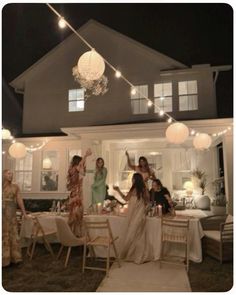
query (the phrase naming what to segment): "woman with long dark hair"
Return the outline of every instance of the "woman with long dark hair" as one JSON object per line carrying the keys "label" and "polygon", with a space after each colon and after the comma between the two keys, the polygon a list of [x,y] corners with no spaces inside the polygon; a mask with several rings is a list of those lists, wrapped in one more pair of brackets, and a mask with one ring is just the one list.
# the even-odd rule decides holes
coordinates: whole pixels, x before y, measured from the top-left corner
{"label": "woman with long dark hair", "polygon": [[82,234],[82,230],[83,208],[83,194],[82,190],[83,182],[83,178],[85,175],[85,166],[86,158],[92,154],[91,150],[89,148],[85,154],[83,158],[77,155],[73,156],[70,166],[68,170],[67,179],[67,188],[70,192],[69,201],[69,217],[68,222],[73,232],[79,236]]}
{"label": "woman with long dark hair", "polygon": [[146,241],[146,234],[145,230],[146,220],[146,210],[149,200],[149,193],[144,182],[142,175],[139,173],[134,173],[132,180],[133,184],[129,192],[126,197],[120,190],[118,186],[113,188],[127,201],[129,201],[128,214],[124,228],[124,235],[122,239],[122,249],[120,255],[121,259],[128,261],[132,261],[138,264],[142,263],[151,259],[151,258],[146,255],[151,252],[147,250],[148,243]]}
{"label": "woman with long dark hair", "polygon": [[99,157],[96,161],[96,168],[94,176],[94,182],[91,187],[92,189],[92,203],[94,204],[101,203],[104,201],[106,194],[106,184],[107,170],[104,166],[104,162],[103,158]]}
{"label": "woman with long dark hair", "polygon": [[[129,167],[136,172],[141,174],[146,185],[148,188],[148,180],[150,179],[152,180],[156,178],[155,173],[150,167],[146,158],[146,157],[143,156],[139,157],[139,165],[135,165],[131,162],[128,151],[126,151],[127,160],[128,164]],[[161,167],[157,169],[159,170],[163,167]]]}

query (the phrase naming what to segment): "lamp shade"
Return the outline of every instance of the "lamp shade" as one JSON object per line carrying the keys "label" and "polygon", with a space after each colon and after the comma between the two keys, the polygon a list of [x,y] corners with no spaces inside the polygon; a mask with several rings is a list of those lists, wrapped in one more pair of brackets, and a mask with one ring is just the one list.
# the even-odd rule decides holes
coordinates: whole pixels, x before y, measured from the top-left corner
{"label": "lamp shade", "polygon": [[11,139],[11,132],[7,129],[2,129],[2,138],[3,140],[7,140]]}
{"label": "lamp shade", "polygon": [[52,167],[52,162],[49,158],[45,158],[43,161],[43,169],[51,169]]}
{"label": "lamp shade", "polygon": [[10,156],[17,159],[22,158],[24,158],[25,157],[27,152],[26,148],[24,144],[19,142],[15,142],[17,143],[13,143],[9,148],[9,152]]}
{"label": "lamp shade", "polygon": [[170,143],[179,144],[183,143],[188,137],[189,135],[189,130],[188,128],[185,124],[178,122],[176,123],[174,123],[169,126],[166,131],[166,137],[167,139]]}
{"label": "lamp shade", "polygon": [[78,66],[78,71],[79,73],[82,77],[83,78],[87,80],[98,80],[103,74],[105,70],[105,64],[103,59],[101,55],[100,55],[93,49],[90,51],[85,52],[80,58],[79,58],[77,66]]}
{"label": "lamp shade", "polygon": [[200,134],[195,136],[193,140],[193,144],[196,149],[202,150],[207,149],[211,146],[212,140],[210,136],[208,134],[204,133],[200,133]]}

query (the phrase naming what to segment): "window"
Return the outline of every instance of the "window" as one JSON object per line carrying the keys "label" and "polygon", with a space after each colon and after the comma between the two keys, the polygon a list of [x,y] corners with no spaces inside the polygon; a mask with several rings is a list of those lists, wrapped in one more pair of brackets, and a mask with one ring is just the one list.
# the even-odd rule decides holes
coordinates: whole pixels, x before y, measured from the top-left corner
{"label": "window", "polygon": [[143,114],[148,113],[148,108],[146,99],[143,97],[148,97],[148,85],[138,85],[140,86],[135,86],[136,91],[137,90],[135,95],[131,95],[131,105],[133,114]]}
{"label": "window", "polygon": [[85,90],[83,89],[73,89],[69,90],[69,112],[85,111],[84,110],[84,94]]}
{"label": "window", "polygon": [[166,112],[172,112],[172,83],[170,82],[168,83],[162,83],[154,84],[154,103],[155,105],[154,112],[158,114],[159,108]]}
{"label": "window", "polygon": [[59,167],[58,162],[58,152],[54,151],[44,151],[43,154],[42,161],[41,180],[41,191],[57,191],[58,189],[58,171]]}
{"label": "window", "polygon": [[197,81],[195,80],[191,81],[186,81],[178,82],[179,100],[179,111],[186,111],[197,110],[198,108],[198,96]]}
{"label": "window", "polygon": [[18,184],[21,191],[31,191],[32,183],[32,170],[33,158],[32,153],[28,152],[27,153],[24,159],[16,159],[15,170],[15,182]]}

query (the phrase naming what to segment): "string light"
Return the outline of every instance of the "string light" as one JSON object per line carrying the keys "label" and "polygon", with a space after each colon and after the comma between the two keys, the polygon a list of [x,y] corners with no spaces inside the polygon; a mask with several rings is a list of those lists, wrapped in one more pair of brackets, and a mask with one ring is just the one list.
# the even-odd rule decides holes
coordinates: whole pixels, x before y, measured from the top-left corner
{"label": "string light", "polygon": [[115,76],[118,78],[122,77],[121,76],[121,72],[117,70],[115,73]]}
{"label": "string light", "polygon": [[160,100],[164,100],[166,98],[162,96],[161,98],[160,96]]}
{"label": "string light", "polygon": [[172,118],[170,116],[167,121],[169,123],[173,122],[172,121]]}
{"label": "string light", "polygon": [[193,135],[195,134],[195,130],[191,130],[190,134]]}
{"label": "string light", "polygon": [[131,91],[131,95],[135,95],[137,93],[136,88],[132,88]]}
{"label": "string light", "polygon": [[163,116],[164,115],[164,111],[162,110],[160,110],[159,113],[160,116]]}
{"label": "string light", "polygon": [[150,99],[147,104],[150,108],[153,104],[153,103]]}
{"label": "string light", "polygon": [[4,151],[2,151],[3,156],[6,152]]}
{"label": "string light", "polygon": [[62,29],[64,29],[66,27],[66,23],[64,17],[60,17],[58,22],[58,26]]}

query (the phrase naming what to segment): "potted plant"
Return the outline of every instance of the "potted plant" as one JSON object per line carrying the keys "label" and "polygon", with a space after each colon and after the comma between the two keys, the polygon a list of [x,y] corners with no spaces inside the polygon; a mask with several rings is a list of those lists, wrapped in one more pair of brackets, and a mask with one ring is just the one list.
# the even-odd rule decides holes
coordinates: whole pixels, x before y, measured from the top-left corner
{"label": "potted plant", "polygon": [[200,196],[194,198],[195,207],[199,209],[205,210],[209,210],[210,208],[210,199],[206,194],[205,196],[206,186],[208,185],[207,181],[207,177],[206,173],[198,168],[196,168],[196,169],[192,171],[192,180],[195,189],[199,189],[200,191]]}
{"label": "potted plant", "polygon": [[220,179],[216,179],[213,183],[214,191],[214,195],[211,202],[211,210],[214,215],[222,215],[226,214],[226,205],[227,203],[225,194],[223,186],[224,179],[222,178],[218,178]]}

